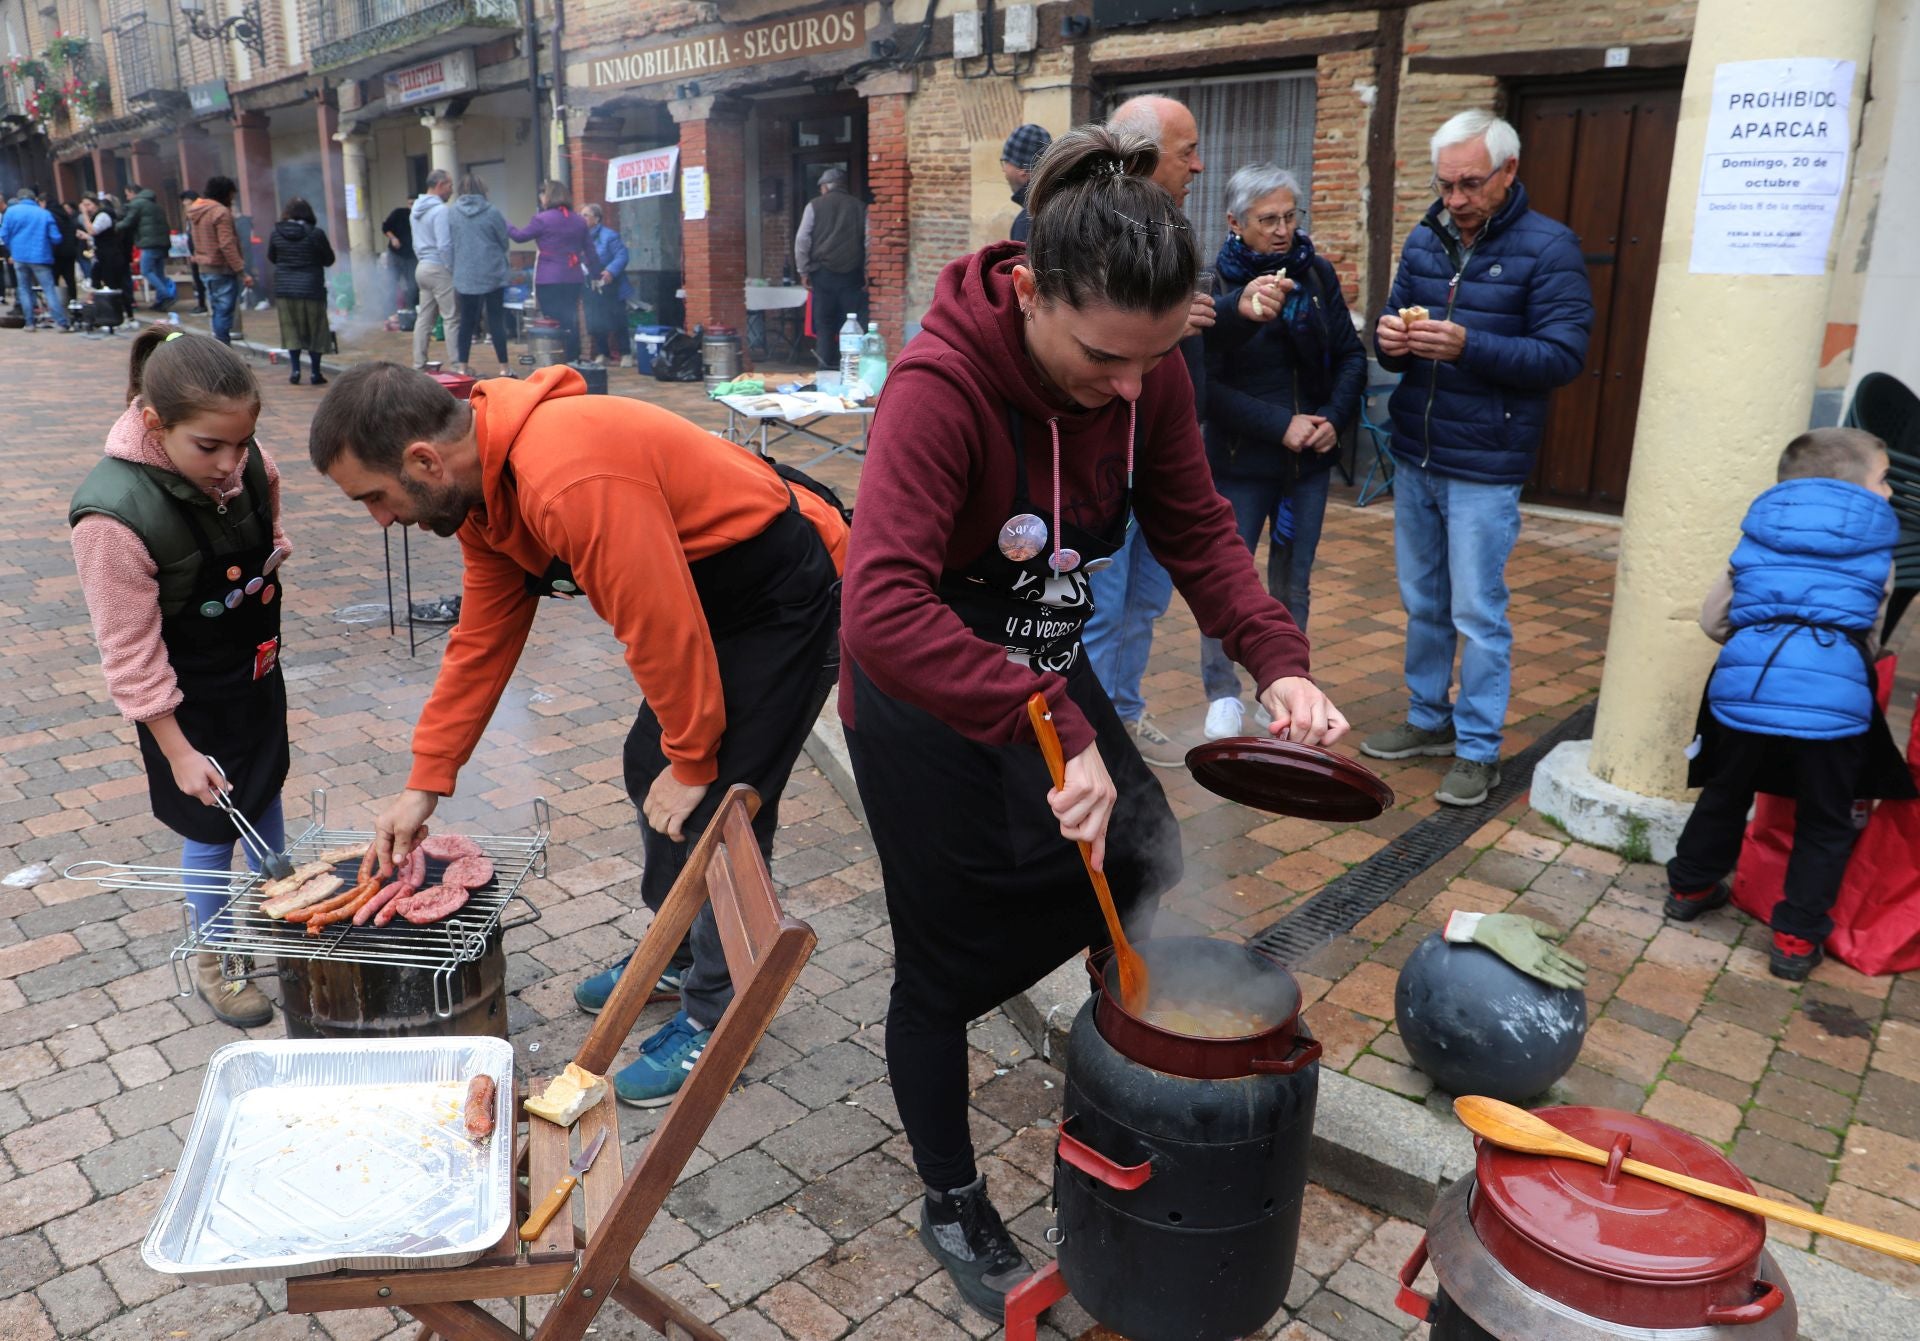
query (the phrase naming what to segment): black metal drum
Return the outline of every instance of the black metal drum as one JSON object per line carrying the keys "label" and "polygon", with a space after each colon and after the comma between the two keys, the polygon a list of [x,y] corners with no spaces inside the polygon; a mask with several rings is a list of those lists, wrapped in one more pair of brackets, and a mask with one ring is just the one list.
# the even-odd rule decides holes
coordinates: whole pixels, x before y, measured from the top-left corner
{"label": "black metal drum", "polygon": [[[454,965],[449,972],[388,964],[289,959],[276,961],[288,1038],[363,1039],[389,1037],[507,1035],[506,955],[498,926],[488,936],[485,951],[478,958]],[[439,1013],[450,1006],[450,1016]]]}
{"label": "black metal drum", "polygon": [[[1251,997],[1290,1003],[1258,1035],[1213,1039],[1174,1034],[1157,1047],[1153,1027],[1131,1015],[1121,1034],[1134,1055],[1118,1049],[1096,1017],[1119,1006],[1097,994],[1077,1016],[1069,1038],[1062,1125],[1054,1178],[1061,1275],[1077,1301],[1101,1324],[1135,1341],[1228,1341],[1257,1332],[1280,1308],[1291,1283],[1317,1092],[1319,1047],[1297,1020],[1298,990],[1284,970],[1240,944],[1174,937],[1142,944],[1158,992],[1188,977],[1220,984],[1249,983]],[[1210,1058],[1195,1067],[1194,1049],[1243,1056],[1272,1050],[1268,1031],[1280,1033],[1277,1056],[1256,1056],[1224,1076]],[[1104,957],[1094,962],[1098,988]]]}

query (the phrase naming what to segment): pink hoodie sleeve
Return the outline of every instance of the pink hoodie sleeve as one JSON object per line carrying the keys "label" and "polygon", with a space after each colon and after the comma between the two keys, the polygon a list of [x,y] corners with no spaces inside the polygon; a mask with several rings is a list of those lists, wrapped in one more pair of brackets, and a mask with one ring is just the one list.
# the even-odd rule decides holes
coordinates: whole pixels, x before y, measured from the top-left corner
{"label": "pink hoodie sleeve", "polygon": [[272,538],[275,548],[286,549],[290,558],[292,549],[284,527],[284,520],[281,502],[281,478],[279,470],[271,455],[260,448],[263,463],[267,474],[269,493],[269,504],[273,520]]}
{"label": "pink hoodie sleeve", "polygon": [[117,708],[127,719],[141,723],[173,713],[183,699],[162,640],[157,569],[144,543],[132,530],[116,520],[96,514],[85,517],[72,529],[72,545],[108,688]]}

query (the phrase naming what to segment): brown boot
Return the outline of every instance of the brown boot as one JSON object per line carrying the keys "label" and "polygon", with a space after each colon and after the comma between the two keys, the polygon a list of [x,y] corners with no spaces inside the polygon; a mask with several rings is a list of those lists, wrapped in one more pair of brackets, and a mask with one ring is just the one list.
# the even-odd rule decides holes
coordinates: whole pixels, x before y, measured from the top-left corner
{"label": "brown boot", "polygon": [[[200,954],[194,958],[194,974],[198,993],[221,1022],[240,1028],[255,1028],[271,1021],[273,1013],[272,1003],[251,981],[226,979],[221,972],[221,955]],[[240,965],[250,968],[250,961],[241,958]]]}

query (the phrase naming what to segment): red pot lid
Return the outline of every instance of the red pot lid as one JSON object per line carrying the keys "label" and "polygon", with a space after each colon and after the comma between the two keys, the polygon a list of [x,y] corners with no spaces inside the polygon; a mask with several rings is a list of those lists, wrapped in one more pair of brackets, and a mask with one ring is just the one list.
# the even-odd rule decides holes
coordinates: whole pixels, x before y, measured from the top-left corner
{"label": "red pot lid", "polygon": [[[1513,1152],[1478,1139],[1476,1194],[1518,1233],[1556,1255],[1599,1273],[1646,1282],[1681,1282],[1733,1272],[1752,1263],[1765,1246],[1765,1230],[1761,1218],[1623,1173],[1609,1185],[1606,1168],[1582,1162]],[[1631,1137],[1630,1158],[1751,1194],[1753,1185],[1723,1154],[1697,1137],[1655,1120],[1616,1110],[1569,1106],[1537,1110],[1536,1116],[1592,1146],[1610,1151],[1621,1133]],[[1552,1282],[1530,1282],[1551,1293]]]}
{"label": "red pot lid", "polygon": [[1211,792],[1250,807],[1284,815],[1336,822],[1360,822],[1376,817],[1394,803],[1394,792],[1386,783],[1362,764],[1326,749],[1266,736],[1228,738],[1206,742],[1189,750],[1184,760],[1196,781]]}

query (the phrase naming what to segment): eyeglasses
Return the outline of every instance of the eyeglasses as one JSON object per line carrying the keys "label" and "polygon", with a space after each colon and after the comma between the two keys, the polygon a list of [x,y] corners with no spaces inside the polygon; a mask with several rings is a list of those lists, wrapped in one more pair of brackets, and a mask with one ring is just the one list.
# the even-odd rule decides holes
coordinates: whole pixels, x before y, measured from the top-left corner
{"label": "eyeglasses", "polygon": [[1480,192],[1492,178],[1488,176],[1464,177],[1453,182],[1435,176],[1432,180],[1431,185],[1442,199],[1452,196],[1456,190],[1470,197]]}
{"label": "eyeglasses", "polygon": [[1283,226],[1291,228],[1299,216],[1299,210],[1289,210],[1283,214],[1276,214],[1270,213],[1257,216],[1253,221],[1256,226],[1267,229]]}

